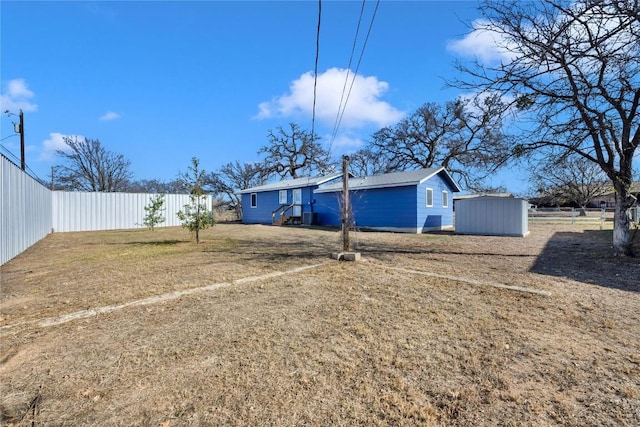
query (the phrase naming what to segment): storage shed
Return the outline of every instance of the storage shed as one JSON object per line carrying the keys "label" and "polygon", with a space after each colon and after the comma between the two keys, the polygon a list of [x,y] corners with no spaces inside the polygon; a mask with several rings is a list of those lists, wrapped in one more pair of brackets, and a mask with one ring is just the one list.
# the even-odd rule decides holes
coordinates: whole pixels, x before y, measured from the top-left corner
{"label": "storage shed", "polygon": [[455,233],[470,234],[505,236],[525,236],[529,233],[528,226],[528,210],[529,204],[527,200],[519,198],[488,196],[480,196],[469,198],[462,198],[455,201]]}

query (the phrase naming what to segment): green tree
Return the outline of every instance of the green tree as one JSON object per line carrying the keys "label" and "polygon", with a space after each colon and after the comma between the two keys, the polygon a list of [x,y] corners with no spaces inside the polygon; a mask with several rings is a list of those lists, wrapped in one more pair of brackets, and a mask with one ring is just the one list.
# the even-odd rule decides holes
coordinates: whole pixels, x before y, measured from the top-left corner
{"label": "green tree", "polygon": [[152,231],[154,231],[155,226],[165,221],[165,218],[163,214],[164,208],[164,195],[158,194],[150,197],[148,205],[144,207],[146,214],[143,219],[143,223],[146,227]]}
{"label": "green tree", "polygon": [[215,221],[213,216],[213,212],[207,205],[207,196],[204,191],[203,187],[206,175],[205,171],[199,168],[199,161],[196,157],[192,157],[192,163],[187,173],[181,174],[179,179],[184,187],[189,189],[190,195],[190,203],[184,206],[184,210],[177,212],[177,216],[182,223],[182,226],[195,235],[196,243],[199,243],[199,231],[215,225]]}

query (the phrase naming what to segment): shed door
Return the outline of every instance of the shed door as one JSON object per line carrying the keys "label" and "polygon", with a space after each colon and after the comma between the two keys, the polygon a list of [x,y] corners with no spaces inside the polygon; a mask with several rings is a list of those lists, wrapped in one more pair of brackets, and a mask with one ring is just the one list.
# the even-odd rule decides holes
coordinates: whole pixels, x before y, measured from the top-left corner
{"label": "shed door", "polygon": [[293,189],[292,193],[293,197],[293,205],[294,203],[293,212],[293,216],[300,217],[302,216],[302,190],[300,189]]}

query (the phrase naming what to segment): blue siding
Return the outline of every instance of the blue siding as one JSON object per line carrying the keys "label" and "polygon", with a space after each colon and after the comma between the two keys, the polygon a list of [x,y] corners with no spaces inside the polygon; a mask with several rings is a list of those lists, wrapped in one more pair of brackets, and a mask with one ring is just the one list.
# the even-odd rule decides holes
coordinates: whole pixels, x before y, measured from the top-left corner
{"label": "blue siding", "polygon": [[[417,207],[418,211],[417,216],[418,223],[425,231],[429,230],[445,228],[453,226],[453,195],[454,189],[449,186],[438,174],[425,182],[417,186]],[[433,189],[433,207],[426,207],[426,191],[427,187]],[[442,204],[443,200],[442,194],[443,190],[448,192],[448,207],[444,209]]]}
{"label": "blue siding", "polygon": [[257,193],[257,205],[255,208],[251,207],[251,194],[242,194],[243,218],[243,223],[252,224],[271,224],[272,220],[272,213],[279,205],[278,201],[279,193],[276,189],[275,191],[263,192]]}
{"label": "blue siding", "polygon": [[[272,224],[272,212],[280,206],[279,199],[279,190],[272,190],[274,191],[257,192],[257,207],[251,208],[251,193],[242,194],[243,218],[243,223],[252,224]],[[314,212],[314,205],[312,202],[315,197],[313,190],[317,187],[304,187],[300,189],[301,191],[301,202],[302,216],[306,212]],[[293,203],[293,189],[287,189],[287,204]]]}
{"label": "blue siding", "polygon": [[360,190],[353,191],[351,195],[352,212],[356,226],[361,227],[373,227],[404,228],[413,229],[414,233],[417,226],[416,221],[416,194],[414,186],[404,186],[400,187]]}
{"label": "blue siding", "polygon": [[[419,185],[359,190],[350,191],[353,217],[357,227],[383,228],[418,232],[451,227],[453,223],[453,216],[452,212],[454,188],[451,187],[438,175]],[[340,205],[338,201],[341,196],[340,192],[315,194],[315,200],[314,211],[318,212],[318,222],[323,225],[334,226],[341,225]],[[433,188],[433,207],[426,207],[426,188]],[[448,208],[442,208],[442,190],[448,191]]]}
{"label": "blue siding", "polygon": [[313,211],[318,214],[318,223],[327,226],[337,226],[341,225],[341,214],[340,205],[338,200],[341,196],[341,193],[334,192],[332,193],[318,193],[314,194]]}
{"label": "blue siding", "polygon": [[[421,184],[356,190],[350,191],[353,219],[357,227],[417,232],[453,227],[453,194],[456,190],[439,174]],[[302,213],[309,212],[317,213],[318,224],[328,226],[341,226],[340,200],[341,191],[314,193],[317,186],[301,187],[302,201]],[[249,193],[242,195],[243,211],[243,222],[271,224],[272,212],[279,207],[279,190],[257,192],[257,208],[251,208],[251,197]],[[433,189],[433,206],[426,207],[426,188]],[[442,191],[448,191],[448,205],[445,209],[442,204]],[[293,203],[293,189],[287,189],[287,203]]]}
{"label": "blue siding", "polygon": [[[257,207],[251,208],[251,193],[242,193],[242,201],[243,223],[252,224],[272,224],[272,212],[282,205],[279,202],[279,189],[267,191],[257,191]],[[315,185],[295,188],[301,190],[301,213],[303,216],[305,212],[314,212],[316,204],[314,200],[318,197],[312,192],[319,186]],[[293,188],[287,188],[287,204],[293,203]],[[325,184],[339,180],[342,177],[337,177],[325,183]],[[251,191],[249,189],[244,191]]]}
{"label": "blue siding", "polygon": [[[357,227],[398,228],[411,228],[415,230],[417,226],[416,219],[416,195],[414,186],[360,190],[350,191],[350,199],[353,218]],[[318,213],[318,223],[325,225],[336,226],[341,225],[340,199],[342,195],[341,191],[331,193],[321,193],[315,194],[316,201],[314,210]]]}

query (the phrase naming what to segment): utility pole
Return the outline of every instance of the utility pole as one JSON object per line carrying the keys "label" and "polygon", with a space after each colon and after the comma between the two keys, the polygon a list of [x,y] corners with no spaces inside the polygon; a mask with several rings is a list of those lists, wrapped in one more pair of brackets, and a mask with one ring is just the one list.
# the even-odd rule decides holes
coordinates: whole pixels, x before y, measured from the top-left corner
{"label": "utility pole", "polygon": [[342,204],[343,208],[342,215],[342,224],[343,246],[343,251],[350,251],[349,229],[350,221],[349,190],[348,184],[349,176],[349,158],[346,154],[343,157],[342,167],[343,189],[342,188],[343,196],[343,200]]}
{"label": "utility pole", "polygon": [[19,112],[19,127],[20,139],[21,161],[21,168],[24,172],[26,168],[25,154],[25,150],[24,129],[24,115],[22,109],[20,109]]}

